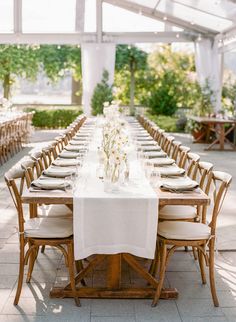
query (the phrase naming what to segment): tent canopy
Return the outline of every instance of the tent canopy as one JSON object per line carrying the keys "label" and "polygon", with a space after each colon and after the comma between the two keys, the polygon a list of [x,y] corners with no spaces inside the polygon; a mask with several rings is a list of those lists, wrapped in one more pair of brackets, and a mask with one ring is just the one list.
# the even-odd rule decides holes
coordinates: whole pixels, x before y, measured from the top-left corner
{"label": "tent canopy", "polygon": [[111,0],[6,0],[0,0],[0,43],[66,43],[70,44],[87,43],[126,43],[149,42],[165,42],[196,41],[204,38],[217,39],[222,51],[234,49],[236,41],[236,0]]}
{"label": "tent canopy", "polygon": [[215,109],[219,111],[222,80],[223,52],[236,49],[236,0],[106,0],[0,0],[0,43],[35,44],[81,44],[82,52],[83,94],[85,105],[85,110],[89,113],[90,101],[96,83],[100,81],[103,69],[106,68],[109,72],[111,84],[113,80],[115,59],[115,44],[150,43],[195,42],[196,67],[199,81],[202,85],[207,78],[210,82],[217,96]]}

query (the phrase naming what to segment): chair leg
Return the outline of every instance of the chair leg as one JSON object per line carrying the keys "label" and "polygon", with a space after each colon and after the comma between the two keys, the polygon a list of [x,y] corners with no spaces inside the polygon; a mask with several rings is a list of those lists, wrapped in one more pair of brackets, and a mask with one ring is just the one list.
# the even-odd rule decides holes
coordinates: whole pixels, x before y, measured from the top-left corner
{"label": "chair leg", "polygon": [[160,248],[160,273],[158,286],[152,303],[152,307],[155,307],[157,304],[160,297],[162,288],[163,286],[165,274],[166,266],[166,262],[167,248],[165,244],[165,243],[162,242],[162,244]]}
{"label": "chair leg", "polygon": [[197,260],[198,258],[198,254],[195,247],[192,247],[192,249],[194,260]]}
{"label": "chair leg", "polygon": [[22,288],[23,281],[24,275],[24,246],[21,246],[20,249],[20,256],[19,271],[18,282],[17,289],[14,301],[14,305],[18,305],[19,300]]}
{"label": "chair leg", "polygon": [[212,297],[214,304],[215,307],[218,307],[219,305],[219,303],[216,291],[215,282],[214,265],[214,245],[215,241],[212,239],[211,238],[209,245],[209,267],[210,285]]}
{"label": "chair leg", "polygon": [[206,280],[205,267],[205,261],[204,256],[200,250],[198,250],[198,258],[201,275],[203,285],[204,284],[206,284]]}
{"label": "chair leg", "polygon": [[41,253],[44,253],[45,249],[45,245],[44,244],[41,248]]}
{"label": "chair leg", "polygon": [[34,249],[33,249],[29,259],[29,265],[26,281],[28,283],[30,283],[31,278],[34,266],[35,261],[37,257],[38,252],[37,249],[38,248]]}
{"label": "chair leg", "polygon": [[68,267],[70,278],[70,282],[72,291],[74,294],[74,299],[77,306],[81,306],[80,301],[78,297],[76,297],[76,288],[75,279],[74,262],[74,254],[73,247],[72,243],[71,243],[67,245],[68,253]]}

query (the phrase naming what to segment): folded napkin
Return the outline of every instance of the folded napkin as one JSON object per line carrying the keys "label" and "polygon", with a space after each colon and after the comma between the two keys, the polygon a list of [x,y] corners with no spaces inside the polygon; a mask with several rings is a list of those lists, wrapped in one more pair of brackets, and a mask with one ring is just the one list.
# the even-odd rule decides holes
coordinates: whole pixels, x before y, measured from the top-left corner
{"label": "folded napkin", "polygon": [[60,158],[71,159],[76,159],[79,155],[79,153],[67,151],[63,150],[65,151],[62,151],[59,155]]}
{"label": "folded napkin", "polygon": [[73,139],[73,141],[77,141],[77,143],[82,143],[80,144],[84,143],[82,144],[87,144],[87,139],[84,137],[80,137],[74,136]]}
{"label": "folded napkin", "polygon": [[155,167],[164,166],[171,165],[175,163],[175,160],[174,159],[163,157],[165,158],[152,158],[147,161],[147,164],[150,165],[157,166]]}
{"label": "folded napkin", "polygon": [[85,144],[82,144],[81,141],[73,140],[72,139],[69,143],[70,145],[74,145],[82,147],[81,148],[85,146]]}
{"label": "folded napkin", "polygon": [[85,148],[84,146],[78,145],[79,146],[73,145],[67,145],[66,147],[65,145],[65,150],[75,152],[79,152],[84,150]]}
{"label": "folded napkin", "polygon": [[75,169],[69,168],[71,169],[60,167],[49,167],[49,168],[44,170],[43,173],[43,175],[51,177],[62,178],[69,176],[75,173]]}
{"label": "folded napkin", "polygon": [[75,166],[80,165],[80,161],[79,160],[69,159],[57,159],[53,161],[52,164],[56,166],[66,167],[69,166]]}
{"label": "folded napkin", "polygon": [[136,139],[139,144],[139,142],[141,143],[144,142],[142,143],[149,142],[155,142],[156,143],[156,141],[154,141],[152,137],[150,136],[146,136],[142,137],[137,137],[137,139]]}
{"label": "folded napkin", "polygon": [[192,191],[197,188],[199,186],[197,182],[188,178],[182,178],[184,179],[172,180],[168,180],[161,182],[160,187],[161,189],[175,192],[179,192]]}
{"label": "folded napkin", "polygon": [[167,154],[163,151],[148,151],[144,153],[146,157],[150,159],[155,158],[162,158],[167,156]]}
{"label": "folded napkin", "polygon": [[161,151],[161,147],[160,147],[157,145],[153,146],[143,146],[139,148],[144,152],[156,152]]}
{"label": "folded napkin", "polygon": [[74,136],[79,137],[89,137],[89,134],[87,133],[78,133]]}
{"label": "folded napkin", "polygon": [[185,174],[185,170],[175,165],[170,165],[172,166],[166,166],[168,167],[161,166],[158,170],[160,173],[161,177],[183,176]]}
{"label": "folded napkin", "polygon": [[53,179],[55,180],[46,179],[44,178],[43,180],[39,178],[39,179],[34,180],[31,184],[31,190],[54,190],[58,189],[61,190],[65,190],[65,184],[64,179]]}

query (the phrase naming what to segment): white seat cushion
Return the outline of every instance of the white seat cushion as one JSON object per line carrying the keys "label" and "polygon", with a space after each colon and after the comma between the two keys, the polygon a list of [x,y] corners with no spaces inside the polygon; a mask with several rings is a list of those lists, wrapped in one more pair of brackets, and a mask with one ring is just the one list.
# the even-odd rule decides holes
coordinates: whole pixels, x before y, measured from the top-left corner
{"label": "white seat cushion", "polygon": [[210,227],[206,225],[201,223],[183,222],[177,221],[179,222],[173,221],[165,221],[158,224],[158,235],[159,235],[167,239],[182,240],[197,240],[208,239],[210,236]]}
{"label": "white seat cushion", "polygon": [[74,234],[73,233],[73,219],[71,218],[34,218],[27,221],[26,221],[24,226],[25,228],[25,236],[29,237],[42,238],[64,238],[69,237]]}
{"label": "white seat cushion", "polygon": [[195,207],[193,206],[187,206],[175,205],[171,206],[167,205],[167,206],[162,207],[159,212],[159,218],[162,219],[171,220],[176,219],[174,220],[181,219],[192,219],[196,217],[197,215],[197,211]]}
{"label": "white seat cushion", "polygon": [[46,217],[61,218],[65,218],[72,217],[73,214],[71,210],[65,205],[61,205],[57,204],[59,205],[42,205],[38,210],[38,217]]}

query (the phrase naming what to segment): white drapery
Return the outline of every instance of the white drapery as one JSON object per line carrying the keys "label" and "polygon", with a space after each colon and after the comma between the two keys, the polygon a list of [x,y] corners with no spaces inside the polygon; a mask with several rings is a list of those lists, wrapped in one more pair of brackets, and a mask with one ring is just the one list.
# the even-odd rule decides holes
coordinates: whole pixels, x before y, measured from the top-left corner
{"label": "white drapery", "polygon": [[219,54],[217,41],[212,42],[212,41],[208,39],[204,39],[195,43],[195,61],[197,74],[199,82],[203,87],[207,79],[211,88],[214,92],[214,96],[215,96],[213,100],[215,112],[218,112],[221,108],[221,101],[222,81],[222,77],[223,77],[222,73],[223,55]]}
{"label": "white drapery", "polygon": [[101,81],[104,69],[108,71],[109,75],[109,86],[113,83],[114,78],[115,58],[115,44],[82,44],[81,48],[82,54],[82,66],[83,88],[83,99],[84,113],[90,116],[91,112],[91,100],[95,86]]}

